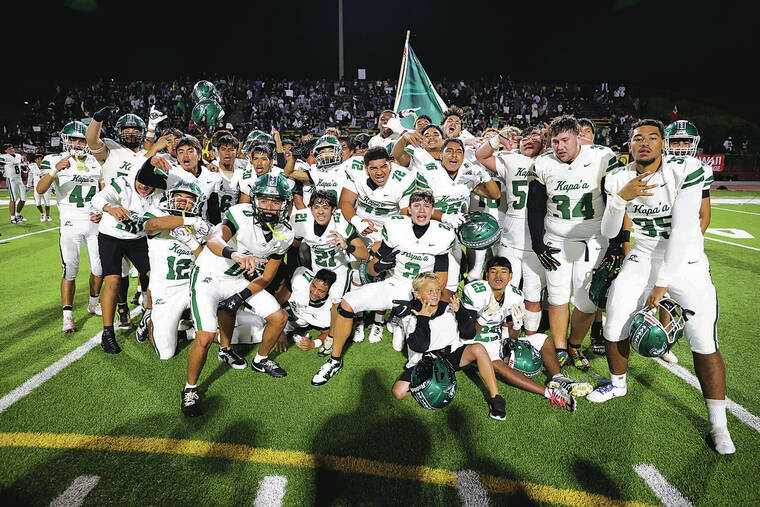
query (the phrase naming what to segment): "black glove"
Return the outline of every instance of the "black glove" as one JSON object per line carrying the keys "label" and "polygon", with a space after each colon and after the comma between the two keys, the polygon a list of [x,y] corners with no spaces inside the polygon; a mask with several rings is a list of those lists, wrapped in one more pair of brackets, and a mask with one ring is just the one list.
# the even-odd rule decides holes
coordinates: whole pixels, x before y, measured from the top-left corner
{"label": "black glove", "polygon": [[120,110],[117,106],[109,105],[102,108],[93,114],[93,120],[100,122],[103,122],[108,120],[116,113]]}
{"label": "black glove", "polygon": [[547,246],[543,243],[541,243],[532,247],[543,267],[548,271],[554,271],[560,266],[560,262],[552,255],[561,251],[559,249]]}
{"label": "black glove", "polygon": [[394,249],[393,251],[386,256],[382,258],[378,258],[377,262],[374,265],[374,270],[378,275],[394,267],[396,262],[396,257],[399,251]]}
{"label": "black glove", "polygon": [[606,270],[613,275],[617,275],[622,265],[624,254],[623,256],[622,244],[611,240],[609,246],[604,255],[598,267]]}
{"label": "black glove", "polygon": [[402,318],[412,313],[412,301],[394,299],[392,302],[394,306],[391,310],[391,315],[400,318]]}
{"label": "black glove", "polygon": [[240,306],[244,306],[249,309],[252,307],[241,297],[239,293],[236,293],[231,296],[219,302],[218,308],[227,312],[233,315],[235,315],[238,310]]}

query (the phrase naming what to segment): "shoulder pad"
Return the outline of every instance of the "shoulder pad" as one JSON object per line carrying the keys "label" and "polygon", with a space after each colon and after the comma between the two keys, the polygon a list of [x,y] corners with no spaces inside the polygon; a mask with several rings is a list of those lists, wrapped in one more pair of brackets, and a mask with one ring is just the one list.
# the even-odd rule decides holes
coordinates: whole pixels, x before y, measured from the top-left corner
{"label": "shoulder pad", "polygon": [[478,280],[465,285],[462,294],[462,302],[465,308],[479,312],[488,306],[492,291],[486,282],[482,280]]}

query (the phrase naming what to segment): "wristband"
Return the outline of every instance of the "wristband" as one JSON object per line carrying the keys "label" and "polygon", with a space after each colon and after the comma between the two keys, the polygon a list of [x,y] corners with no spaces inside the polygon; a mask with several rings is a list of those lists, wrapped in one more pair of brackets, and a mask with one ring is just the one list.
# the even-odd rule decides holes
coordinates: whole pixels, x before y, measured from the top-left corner
{"label": "wristband", "polygon": [[156,135],[154,131],[150,131],[150,129],[146,134],[146,139],[150,139],[150,140],[154,139]]}
{"label": "wristband", "polygon": [[246,287],[246,288],[242,290],[239,294],[239,295],[244,301],[253,295],[250,289]]}
{"label": "wristband", "polygon": [[356,250],[356,249],[355,245],[351,244],[348,244],[346,249],[345,250],[346,253],[351,254]]}
{"label": "wristband", "polygon": [[627,230],[624,230],[622,234],[622,243],[630,242],[631,231]]}
{"label": "wristband", "polygon": [[231,259],[232,254],[236,252],[233,248],[229,246],[225,246],[222,251],[222,256],[226,258]]}
{"label": "wristband", "polygon": [[315,347],[313,348],[318,348],[322,346],[323,343],[321,339],[317,338],[318,339],[313,340]]}
{"label": "wristband", "polygon": [[105,143],[101,141],[101,145],[99,148],[95,149],[90,148],[90,153],[92,154],[96,154],[101,152],[105,150],[106,146],[106,144]]}

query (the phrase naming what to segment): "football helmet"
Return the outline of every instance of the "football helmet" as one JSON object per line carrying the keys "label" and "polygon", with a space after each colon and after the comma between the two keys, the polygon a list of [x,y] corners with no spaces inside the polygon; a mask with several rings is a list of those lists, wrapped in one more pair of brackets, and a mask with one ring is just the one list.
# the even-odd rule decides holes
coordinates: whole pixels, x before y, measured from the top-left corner
{"label": "football helmet", "polygon": [[265,144],[269,146],[270,150],[270,155],[273,155],[275,150],[276,145],[274,139],[263,131],[259,130],[253,130],[248,135],[242,146],[242,152],[247,153],[253,149],[253,147],[259,144]]}
{"label": "football helmet", "polygon": [[434,410],[443,408],[451,402],[456,392],[456,376],[453,368],[448,362],[433,354],[426,353],[414,367],[411,374],[410,391],[415,400],[425,409]]}
{"label": "football helmet", "polygon": [[541,371],[543,367],[543,362],[539,351],[526,341],[506,339],[502,347],[502,359],[506,362],[508,366],[520,372],[528,378],[532,378],[538,375]]}
{"label": "football helmet", "polygon": [[[251,202],[253,210],[253,217],[254,223],[265,223],[274,224],[287,222],[288,209],[291,198],[291,192],[287,180],[283,174],[279,174],[275,175],[270,172],[262,175],[255,182],[251,190]],[[267,198],[279,200],[281,203],[279,210],[275,211],[271,210],[264,210],[260,207],[259,198]]]}
{"label": "football helmet", "polygon": [[[674,344],[683,336],[683,328],[689,314],[694,313],[684,309],[672,299],[665,298],[659,301],[655,308],[643,308],[634,314],[631,321],[629,333],[629,339],[631,347],[644,357],[659,357],[671,349]],[[664,326],[658,319],[656,313],[658,309],[667,312],[670,317],[670,322]]]}
{"label": "football helmet", "polygon": [[212,99],[221,104],[222,99],[220,94],[215,86],[212,82],[205,80],[201,80],[194,85],[192,93],[193,100],[197,103],[207,99]]}
{"label": "football helmet", "polygon": [[[180,216],[186,215],[191,217],[198,216],[203,198],[203,194],[197,183],[180,180],[166,191],[167,196],[167,200],[162,203],[162,209],[171,215]],[[175,195],[179,193],[186,193],[194,196],[190,207],[186,206],[189,199],[183,196]]]}
{"label": "football helmet", "polygon": [[201,129],[208,129],[211,133],[221,125],[221,121],[225,114],[225,112],[217,101],[213,99],[206,99],[197,103],[193,109],[191,115],[193,123]]}
{"label": "football helmet", "polygon": [[[75,156],[83,156],[90,153],[90,150],[87,144],[85,135],[87,128],[84,123],[75,120],[65,124],[60,133],[63,150]],[[71,141],[74,138],[78,138],[85,141],[83,149],[76,149],[72,148]]]}
{"label": "football helmet", "polygon": [[[147,128],[145,123],[137,114],[129,113],[121,116],[116,123],[116,127],[119,137],[121,143],[130,148],[140,146],[144,143]],[[132,128],[141,130],[139,134],[130,133],[125,135],[122,130],[126,128]]]}
{"label": "football helmet", "polygon": [[475,211],[466,214],[464,223],[457,229],[457,235],[460,241],[465,247],[477,250],[485,250],[501,239],[501,228],[494,217],[484,212]]}
{"label": "football helmet", "polygon": [[[664,131],[665,143],[665,151],[667,155],[690,156],[695,156],[700,139],[699,132],[694,124],[686,120],[677,120],[666,127]],[[676,139],[690,139],[692,144],[688,147],[674,147],[670,146],[670,142]]]}
{"label": "football helmet", "polygon": [[314,146],[313,151],[316,161],[317,168],[321,170],[325,170],[342,162],[342,146],[340,142],[335,136],[329,135],[325,135],[320,137]]}

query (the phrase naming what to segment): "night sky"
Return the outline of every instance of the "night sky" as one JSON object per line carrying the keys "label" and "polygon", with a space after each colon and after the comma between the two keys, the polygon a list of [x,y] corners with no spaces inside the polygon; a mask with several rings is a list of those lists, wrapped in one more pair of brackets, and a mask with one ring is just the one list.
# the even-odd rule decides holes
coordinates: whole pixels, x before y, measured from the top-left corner
{"label": "night sky", "polygon": [[[569,2],[486,2],[475,0],[452,2],[344,0],[345,76],[355,78],[357,68],[367,68],[367,78],[397,78],[406,29],[412,30],[411,44],[434,82],[445,77],[467,80],[508,74],[519,81],[598,83],[602,80],[657,90],[725,108],[753,120],[760,111],[755,80],[749,78],[757,64],[758,39],[755,18],[744,6],[734,7],[727,2],[645,1],[632,0]],[[250,77],[336,78],[338,73],[337,0],[305,2],[279,1],[239,3],[220,0],[205,3],[81,0],[27,1],[4,5],[3,38],[5,42],[2,103],[17,103],[53,84],[109,77],[120,79],[164,79],[190,74],[195,78],[212,72]],[[79,12],[63,5],[96,5],[95,12]],[[18,75],[10,80],[6,70]]]}

